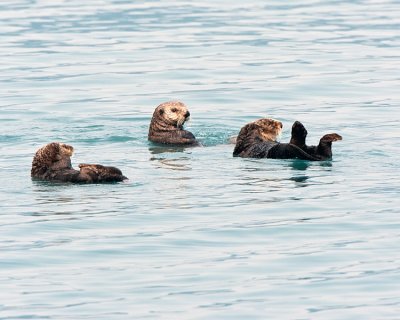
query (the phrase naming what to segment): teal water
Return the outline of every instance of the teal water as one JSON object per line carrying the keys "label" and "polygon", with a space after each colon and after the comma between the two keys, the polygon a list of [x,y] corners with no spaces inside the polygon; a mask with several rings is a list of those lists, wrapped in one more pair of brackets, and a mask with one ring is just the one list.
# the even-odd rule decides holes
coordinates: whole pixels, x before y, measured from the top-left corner
{"label": "teal water", "polygon": [[[0,247],[0,319],[400,319],[400,247],[399,198],[400,124],[400,3],[396,1],[256,1],[157,1],[135,2],[118,0],[66,1],[3,0],[0,4]],[[225,142],[246,123],[267,115],[284,122],[282,141],[288,141],[291,123],[300,119],[308,128],[309,142],[315,144],[324,132],[338,132],[345,140],[334,144],[334,161],[314,163],[302,161],[241,159],[232,157],[233,146]],[[73,163],[94,162],[117,166],[131,179],[126,183],[107,185],[73,185],[31,181],[30,167],[34,151],[50,141],[63,141],[76,147]],[[155,147],[147,142],[147,129],[154,107],[167,100],[184,100],[193,117],[186,127],[198,137],[205,147],[179,149]]]}

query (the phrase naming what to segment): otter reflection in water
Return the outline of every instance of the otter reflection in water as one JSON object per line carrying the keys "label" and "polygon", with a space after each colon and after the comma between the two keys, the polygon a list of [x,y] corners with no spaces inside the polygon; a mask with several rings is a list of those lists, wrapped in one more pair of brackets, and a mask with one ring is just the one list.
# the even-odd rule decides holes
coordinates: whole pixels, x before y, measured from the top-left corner
{"label": "otter reflection in water", "polygon": [[71,164],[71,157],[74,150],[72,146],[62,143],[54,142],[48,144],[37,151],[32,162],[31,177],[43,180],[64,182],[83,183],[102,183],[119,182],[127,179],[118,168],[110,166],[105,166],[97,164],[80,164],[79,166],[80,170],[75,170]]}
{"label": "otter reflection in water", "polygon": [[320,139],[318,146],[307,146],[306,141],[307,131],[303,125],[297,121],[292,125],[292,134],[290,143],[280,143],[276,141],[282,130],[282,122],[268,118],[263,118],[247,124],[241,129],[237,139],[233,154],[235,156],[254,158],[294,159],[311,160],[315,161],[328,160],[332,158],[332,142],[342,140],[341,136],[335,133],[327,134]]}

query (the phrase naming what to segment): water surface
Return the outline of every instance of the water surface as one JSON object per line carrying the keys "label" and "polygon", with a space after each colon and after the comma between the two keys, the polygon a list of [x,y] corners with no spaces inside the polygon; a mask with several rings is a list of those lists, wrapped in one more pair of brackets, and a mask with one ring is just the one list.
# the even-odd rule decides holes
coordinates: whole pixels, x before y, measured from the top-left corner
{"label": "water surface", "polygon": [[[0,152],[0,280],[1,286],[0,319],[339,319],[398,319],[400,310],[399,287],[400,272],[399,193],[399,165],[400,5],[397,1],[298,1],[294,4],[280,1],[233,3],[229,1],[147,1],[141,4],[115,0],[77,1],[4,1],[0,5]],[[333,161],[315,163],[306,161],[241,159],[232,157],[233,146],[225,142],[246,123],[264,116],[276,117],[285,124],[281,141],[288,141],[291,123],[300,119],[308,128],[310,144],[315,144],[324,132],[338,132],[345,139],[335,144]],[[76,185],[31,181],[30,167],[34,151],[50,141],[63,141],[76,147],[73,163],[94,162],[118,166],[131,179],[126,183],[106,185]],[[180,149],[156,147],[147,142],[148,125],[155,106],[167,100],[184,100],[193,115],[186,127],[195,134],[205,147]]]}

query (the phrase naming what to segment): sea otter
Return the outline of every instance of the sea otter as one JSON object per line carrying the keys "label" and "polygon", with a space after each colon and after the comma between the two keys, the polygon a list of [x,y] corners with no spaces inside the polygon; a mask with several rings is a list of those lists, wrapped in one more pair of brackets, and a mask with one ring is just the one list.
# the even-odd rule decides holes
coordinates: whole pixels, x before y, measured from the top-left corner
{"label": "sea otter", "polygon": [[119,182],[127,179],[118,168],[108,166],[104,166],[96,164],[79,164],[80,169],[79,171],[74,169],[71,164],[71,157],[74,150],[72,146],[65,144],[56,142],[52,142],[39,149],[35,154],[32,162],[31,177],[43,180],[64,182],[83,183],[96,183]]}
{"label": "sea otter", "polygon": [[[292,159],[298,158],[299,159],[317,161],[328,159],[330,150],[331,142],[337,140],[332,140],[326,144],[324,138],[331,135],[326,135],[320,140],[324,142],[322,147],[307,147],[305,144],[305,137],[303,132],[298,125],[294,126],[295,129],[292,128],[292,136],[291,143],[280,143],[275,140],[280,135],[283,126],[280,121],[267,118],[263,118],[247,124],[240,130],[233,153],[234,156],[257,158]],[[332,134],[337,136],[338,140],[340,136],[336,134]]]}
{"label": "sea otter", "polygon": [[308,133],[306,129],[302,123],[296,120],[292,126],[291,138],[289,143],[297,146],[307,153],[322,160],[328,160],[332,158],[332,142],[339,141],[343,139],[339,134],[335,133],[325,134],[320,140],[318,146],[306,146],[306,138]]}
{"label": "sea otter", "polygon": [[154,111],[151,121],[148,134],[148,140],[156,143],[174,145],[197,145],[199,144],[194,135],[190,132],[183,129],[183,125],[190,118],[190,113],[184,103],[176,101],[161,103]]}

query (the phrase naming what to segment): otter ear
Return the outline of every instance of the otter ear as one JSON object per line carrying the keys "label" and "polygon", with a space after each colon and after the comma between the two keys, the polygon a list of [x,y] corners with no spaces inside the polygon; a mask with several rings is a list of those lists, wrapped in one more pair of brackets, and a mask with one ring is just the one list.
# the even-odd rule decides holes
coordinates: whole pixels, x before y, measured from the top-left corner
{"label": "otter ear", "polygon": [[160,115],[163,115],[164,113],[164,109],[160,109],[159,112]]}

